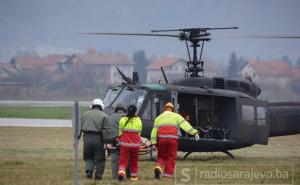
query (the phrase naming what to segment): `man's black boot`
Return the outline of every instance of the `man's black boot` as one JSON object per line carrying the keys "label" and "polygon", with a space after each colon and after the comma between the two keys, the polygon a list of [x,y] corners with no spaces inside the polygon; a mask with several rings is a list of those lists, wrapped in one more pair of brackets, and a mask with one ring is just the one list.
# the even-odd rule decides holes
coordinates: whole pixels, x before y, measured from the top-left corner
{"label": "man's black boot", "polygon": [[92,172],[90,171],[86,171],[86,178],[91,179],[92,177]]}

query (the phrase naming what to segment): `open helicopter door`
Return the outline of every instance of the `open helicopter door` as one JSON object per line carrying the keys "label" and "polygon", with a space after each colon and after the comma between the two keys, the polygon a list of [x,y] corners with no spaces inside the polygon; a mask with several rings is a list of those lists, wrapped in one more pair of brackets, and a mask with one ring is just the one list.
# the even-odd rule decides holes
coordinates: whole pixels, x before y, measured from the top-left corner
{"label": "open helicopter door", "polygon": [[236,102],[237,104],[237,118],[236,137],[236,141],[244,143],[253,144],[264,144],[264,145],[268,144],[269,130],[270,127],[267,118],[267,102],[254,99],[239,97],[238,97]]}

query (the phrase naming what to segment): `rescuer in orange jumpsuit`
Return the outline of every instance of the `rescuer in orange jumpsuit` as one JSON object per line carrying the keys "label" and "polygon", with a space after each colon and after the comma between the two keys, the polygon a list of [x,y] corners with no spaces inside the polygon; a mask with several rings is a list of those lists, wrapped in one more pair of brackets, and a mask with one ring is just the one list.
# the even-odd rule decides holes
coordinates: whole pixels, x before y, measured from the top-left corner
{"label": "rescuer in orange jumpsuit", "polygon": [[154,126],[151,133],[151,141],[154,149],[157,149],[157,158],[155,170],[155,178],[160,180],[160,176],[163,172],[163,177],[167,178],[171,178],[173,176],[177,158],[178,140],[179,136],[178,135],[180,128],[189,134],[194,135],[197,142],[199,139],[198,131],[191,126],[189,122],[188,122],[180,115],[174,112],[175,111],[173,103],[169,103],[165,104],[164,108],[164,112],[157,117],[154,122]]}
{"label": "rescuer in orange jumpsuit", "polygon": [[127,110],[127,115],[121,118],[119,122],[119,135],[120,153],[119,168],[118,177],[119,181],[120,181],[124,180],[126,176],[126,171],[125,173],[128,163],[129,160],[130,162],[131,181],[137,181],[138,179],[138,165],[139,153],[139,149],[141,145],[141,140],[140,136],[142,129],[142,123],[140,118],[135,115],[137,110],[136,106],[134,105],[130,105]]}

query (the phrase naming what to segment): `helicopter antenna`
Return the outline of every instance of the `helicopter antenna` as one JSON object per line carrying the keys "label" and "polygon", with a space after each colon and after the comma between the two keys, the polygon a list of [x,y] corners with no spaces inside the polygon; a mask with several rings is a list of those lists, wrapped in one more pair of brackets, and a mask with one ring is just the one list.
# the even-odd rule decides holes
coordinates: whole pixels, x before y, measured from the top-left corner
{"label": "helicopter antenna", "polygon": [[115,67],[121,76],[124,81],[129,84],[132,84],[133,82],[130,78],[125,75],[119,68],[115,66]]}
{"label": "helicopter antenna", "polygon": [[163,67],[160,67],[162,73],[165,81],[166,83],[167,84],[168,84],[168,80],[164,71]]}

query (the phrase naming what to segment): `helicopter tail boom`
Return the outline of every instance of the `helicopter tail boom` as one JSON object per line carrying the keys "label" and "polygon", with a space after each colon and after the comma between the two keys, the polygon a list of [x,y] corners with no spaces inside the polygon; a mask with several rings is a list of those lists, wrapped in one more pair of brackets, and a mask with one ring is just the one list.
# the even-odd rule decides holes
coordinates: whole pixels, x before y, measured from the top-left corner
{"label": "helicopter tail boom", "polygon": [[269,135],[270,137],[287,135],[298,134],[300,133],[300,102],[276,102],[272,103],[269,103],[268,114],[269,119],[270,123],[270,131]]}

